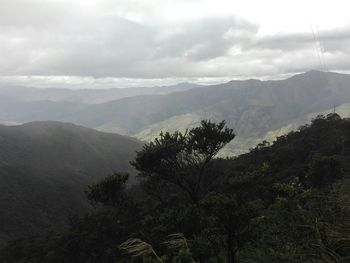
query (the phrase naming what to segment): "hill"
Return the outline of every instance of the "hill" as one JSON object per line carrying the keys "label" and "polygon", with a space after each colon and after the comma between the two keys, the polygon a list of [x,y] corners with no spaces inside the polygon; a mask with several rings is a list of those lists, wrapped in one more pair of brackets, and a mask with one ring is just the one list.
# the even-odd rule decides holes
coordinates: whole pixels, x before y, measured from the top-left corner
{"label": "hill", "polygon": [[[338,110],[341,105],[350,103],[350,75],[329,72],[311,71],[284,80],[266,81],[255,80],[231,81],[225,84],[206,86],[165,94],[140,95],[122,98],[98,104],[87,104],[81,103],[44,101],[38,102],[26,102],[20,101],[4,103],[0,108],[0,121],[22,122],[36,120],[56,120],[74,123],[103,131],[117,133],[135,137],[141,140],[150,141],[162,131],[169,131],[182,130],[197,126],[202,119],[210,119],[214,121],[226,120],[227,124],[235,130],[238,137],[222,151],[222,155],[238,155],[246,152],[258,142],[267,138],[272,141],[286,126],[294,127],[302,120],[308,121],[319,113],[332,112],[335,106]],[[343,117],[348,115],[345,111]],[[6,112],[6,108],[12,109]]]}
{"label": "hill", "polygon": [[[209,122],[201,122],[201,126],[192,129],[183,137],[177,133],[165,135],[153,143],[148,144],[137,155],[133,163],[141,176],[143,183],[132,189],[124,188],[125,176],[108,177],[90,188],[90,197],[104,206],[93,214],[73,221],[65,231],[9,243],[0,253],[0,260],[8,262],[131,262],[130,256],[138,256],[146,261],[173,262],[277,262],[346,262],[350,255],[350,227],[350,119],[341,119],[336,113],[317,118],[297,131],[281,136],[272,144],[259,144],[249,152],[234,158],[220,159],[210,159],[212,150],[233,138],[232,130]],[[123,247],[118,246],[126,240]]]}
{"label": "hill", "polygon": [[123,99],[85,108],[69,116],[67,120],[105,131],[115,131],[134,136],[142,140],[149,141],[159,134],[161,130],[166,131],[184,130],[198,125],[201,119],[210,119],[215,121],[226,120],[229,126],[234,128],[237,135],[236,140],[225,149],[227,153],[240,154],[246,152],[269,133],[282,128],[287,125],[301,119],[310,120],[309,116],[315,117],[318,113],[332,112],[334,107],[350,102],[350,76],[345,74],[329,73],[316,71],[313,71],[298,75],[288,79],[276,81],[260,81],[256,80],[234,81],[224,84],[206,87],[165,95],[141,96]]}
{"label": "hill", "polygon": [[135,151],[142,145],[134,139],[114,134],[104,133],[67,123],[48,121],[46,122],[34,122],[16,126],[8,126],[0,125],[0,189],[1,193],[0,204],[1,208],[0,215],[1,228],[0,233],[0,243],[6,240],[45,232],[59,229],[67,225],[69,216],[78,215],[91,211],[91,207],[86,198],[83,191],[88,185],[117,170],[119,171],[134,172],[128,162],[134,158]]}

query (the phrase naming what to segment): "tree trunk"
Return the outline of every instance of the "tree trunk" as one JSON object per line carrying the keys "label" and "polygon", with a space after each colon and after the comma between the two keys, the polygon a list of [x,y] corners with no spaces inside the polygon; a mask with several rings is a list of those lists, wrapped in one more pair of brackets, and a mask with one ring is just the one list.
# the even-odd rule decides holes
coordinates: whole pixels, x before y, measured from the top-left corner
{"label": "tree trunk", "polygon": [[233,247],[234,240],[233,240],[234,238],[232,234],[230,232],[227,237],[227,263],[235,263],[235,253]]}

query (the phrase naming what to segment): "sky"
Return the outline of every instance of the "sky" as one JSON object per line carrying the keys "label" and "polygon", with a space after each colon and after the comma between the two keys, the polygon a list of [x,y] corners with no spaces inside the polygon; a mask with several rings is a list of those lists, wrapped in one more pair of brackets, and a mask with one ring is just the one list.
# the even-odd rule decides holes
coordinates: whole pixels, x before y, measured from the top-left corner
{"label": "sky", "polygon": [[232,79],[277,79],[297,73],[314,70],[350,72],[350,0],[244,0],[240,1],[230,0],[0,0],[0,86],[9,85],[18,85],[42,87],[99,88],[169,85],[185,81],[203,84],[221,83]]}

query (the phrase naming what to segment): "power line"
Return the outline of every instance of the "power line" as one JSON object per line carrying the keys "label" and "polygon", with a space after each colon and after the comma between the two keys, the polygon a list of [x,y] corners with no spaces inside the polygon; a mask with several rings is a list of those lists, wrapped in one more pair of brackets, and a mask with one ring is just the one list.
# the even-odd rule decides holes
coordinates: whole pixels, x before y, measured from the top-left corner
{"label": "power line", "polygon": [[324,48],[319,30],[318,25],[319,24],[316,24],[317,36],[318,36],[319,46],[321,53],[320,51],[322,61],[324,68],[325,71],[327,71],[327,69],[324,57],[324,50],[325,52]]}
{"label": "power line", "polygon": [[311,22],[310,25],[310,26],[312,34],[314,41],[313,46],[315,50],[317,56],[319,60],[320,65],[322,68],[322,62],[319,50],[317,45],[317,41],[314,30]]}
{"label": "power line", "polygon": [[321,53],[322,51],[320,47],[320,42],[317,38],[312,24],[310,21],[310,26],[312,34],[314,41],[314,45],[313,45],[315,49],[315,51],[319,60],[320,64],[321,70],[325,70],[325,68],[323,62]]}

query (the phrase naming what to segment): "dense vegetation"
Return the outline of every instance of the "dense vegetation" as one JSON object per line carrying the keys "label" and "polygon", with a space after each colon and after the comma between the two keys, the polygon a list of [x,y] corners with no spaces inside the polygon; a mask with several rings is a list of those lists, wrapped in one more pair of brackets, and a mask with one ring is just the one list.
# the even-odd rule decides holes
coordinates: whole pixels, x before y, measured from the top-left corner
{"label": "dense vegetation", "polygon": [[194,128],[183,134],[179,132],[162,134],[138,152],[132,164],[139,172],[139,184],[130,188],[126,187],[128,174],[116,173],[89,187],[86,191],[87,196],[96,208],[95,212],[82,218],[72,218],[70,228],[61,233],[51,233],[46,236],[11,242],[2,250],[0,261],[5,262],[210,262],[349,262],[350,258],[350,120],[341,118],[336,114],[331,114],[326,117],[320,116],[312,121],[311,126],[303,126],[297,131],[278,138],[273,145],[263,142],[246,154],[233,159],[214,159],[218,151],[234,138],[233,131],[225,126],[224,122],[216,124],[209,121],[202,121],[200,127]]}

